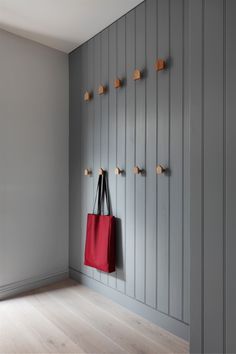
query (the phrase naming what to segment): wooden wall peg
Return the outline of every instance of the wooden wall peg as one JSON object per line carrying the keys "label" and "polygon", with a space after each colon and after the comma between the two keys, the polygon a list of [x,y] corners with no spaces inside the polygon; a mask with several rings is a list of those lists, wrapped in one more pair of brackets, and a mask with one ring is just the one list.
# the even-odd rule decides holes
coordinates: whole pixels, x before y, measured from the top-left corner
{"label": "wooden wall peg", "polygon": [[92,175],[92,171],[90,169],[86,168],[84,171],[84,175],[87,176],[91,176]]}
{"label": "wooden wall peg", "polygon": [[113,84],[114,86],[114,88],[119,88],[123,85],[121,85],[121,80],[119,79],[115,79]]}
{"label": "wooden wall peg", "polygon": [[106,91],[106,87],[102,85],[99,85],[98,90],[98,94],[101,95],[105,93]]}
{"label": "wooden wall peg", "polygon": [[140,70],[139,69],[135,69],[137,70],[134,70],[133,75],[133,80],[140,80],[142,75]]}
{"label": "wooden wall peg", "polygon": [[142,174],[144,170],[139,168],[140,167],[136,166],[133,168],[133,173],[136,174]]}
{"label": "wooden wall peg", "polygon": [[155,64],[155,67],[156,71],[161,71],[165,69],[166,67],[166,62],[162,59],[158,59]]}
{"label": "wooden wall peg", "polygon": [[87,90],[84,94],[84,101],[88,101],[91,100],[92,96],[92,94],[88,91]]}
{"label": "wooden wall peg", "polygon": [[99,168],[99,175],[104,175],[105,170],[104,170],[101,168]]}
{"label": "wooden wall peg", "polygon": [[161,165],[157,165],[156,169],[156,173],[159,175],[160,175],[166,172],[166,168]]}
{"label": "wooden wall peg", "polygon": [[118,167],[116,167],[115,170],[115,174],[117,175],[121,175],[124,171]]}

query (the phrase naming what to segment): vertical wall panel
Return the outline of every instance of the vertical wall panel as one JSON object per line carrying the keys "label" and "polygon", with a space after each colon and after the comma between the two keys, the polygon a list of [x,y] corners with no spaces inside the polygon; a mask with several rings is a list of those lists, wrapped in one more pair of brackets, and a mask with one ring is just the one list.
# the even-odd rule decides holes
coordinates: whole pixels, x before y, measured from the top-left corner
{"label": "vertical wall panel", "polygon": [[[125,285],[124,281],[125,277],[125,176],[123,174],[117,176],[117,211],[116,215],[117,219],[117,289],[123,293],[125,289]],[[126,143],[126,120],[125,103],[126,105],[125,85],[117,90],[117,166],[123,170],[125,170],[126,150],[125,151]],[[125,59],[126,39],[125,35],[126,27],[125,16],[117,22],[117,77],[124,81],[126,74]]]}
{"label": "vertical wall panel", "polygon": [[[117,58],[117,24],[115,23],[109,27],[109,147],[108,151],[109,165],[109,187],[113,214],[116,215],[116,195],[117,197],[116,188],[116,177],[114,173],[114,165],[116,165],[116,156],[117,134],[117,119],[116,98],[117,92],[113,88],[113,81],[116,76]],[[112,288],[116,288],[116,272],[109,275],[109,284]]]}
{"label": "vertical wall panel", "polygon": [[[146,121],[145,83],[146,69],[145,55],[146,57],[145,34],[145,3],[142,3],[136,10],[136,68],[140,69],[144,76],[141,80],[136,81],[136,156],[136,165],[145,170],[145,143]],[[145,301],[145,178],[144,174],[136,175],[136,202],[135,206],[136,216],[136,234],[135,277],[135,290],[136,298],[141,301]]]}
{"label": "vertical wall panel", "polygon": [[[205,334],[204,341],[204,351],[207,353],[223,353],[223,236],[222,232],[223,228],[223,128],[223,21],[223,0],[209,0],[205,1],[204,34],[204,130],[204,330]],[[214,308],[214,321],[212,321],[212,308]]]}
{"label": "vertical wall panel", "polygon": [[[157,39],[158,49],[157,53],[159,58],[162,58],[168,62],[168,70],[158,73],[157,100],[158,113],[157,130],[157,163],[167,167],[169,167],[169,80],[171,64],[169,58],[169,1],[163,0],[158,0],[157,19],[157,29],[158,37]],[[164,313],[168,313],[169,307],[169,175],[162,175],[157,177],[157,238],[158,242],[157,249],[157,308]]]}
{"label": "vertical wall panel", "polygon": [[82,98],[83,96],[83,89],[81,80],[78,80],[78,77],[81,77],[81,73],[82,61],[81,57],[82,51],[78,49],[69,59],[70,90],[70,102],[69,106],[70,114],[69,130],[70,130],[69,148],[70,152],[69,161],[70,168],[69,181],[70,186],[69,195],[69,223],[70,227],[69,240],[69,255],[70,267],[81,271],[81,262],[82,258],[81,247],[81,237],[77,237],[81,230],[81,218],[77,218],[77,213],[81,214],[80,190],[82,174],[81,173],[82,166],[81,165],[81,140],[76,138],[77,136],[77,131],[81,131],[81,120],[78,118],[81,113],[81,106],[83,102]]}
{"label": "vertical wall panel", "polygon": [[203,172],[202,159],[202,132],[203,126],[202,113],[203,99],[202,95],[203,91],[203,58],[202,41],[203,31],[202,22],[203,2],[198,0],[189,0],[190,36],[190,46],[189,50],[190,64],[190,128],[191,150],[190,181],[191,181],[190,192],[190,223],[191,245],[191,252],[190,256],[191,262],[190,266],[191,272],[191,295],[190,320],[191,324],[190,329],[190,353],[203,353],[203,315],[202,311],[203,307],[202,297],[203,291],[202,281],[203,265],[202,249],[203,245],[202,225],[203,219],[203,183],[202,176]]}
{"label": "vertical wall panel", "polygon": [[[87,103],[86,104],[83,100],[83,104],[87,106],[86,113],[87,111],[87,117],[84,118],[87,120],[87,133],[86,148],[87,150],[86,155],[87,157],[84,168],[88,168],[92,171],[94,171],[93,161],[94,145],[94,100],[92,100]],[[89,92],[93,92],[94,82],[94,67],[93,63],[94,53],[94,40],[88,41],[88,47],[87,70],[87,85],[86,87]],[[89,177],[83,176],[87,184],[86,188],[87,194],[86,200],[87,198],[87,212],[90,213],[92,212],[94,203],[94,185],[93,176]],[[93,276],[94,272],[92,268],[90,276],[94,277]],[[81,170],[81,174],[84,172]]]}
{"label": "vertical wall panel", "polygon": [[182,178],[183,186],[183,321],[189,324],[190,310],[190,139],[189,135],[190,127],[190,115],[189,92],[189,30],[188,32],[189,24],[189,0],[184,0],[184,30],[183,28],[184,36],[184,56],[183,60],[184,90],[184,125],[183,132],[184,136],[183,143],[183,180]]}
{"label": "vertical wall panel", "polygon": [[[98,171],[101,166],[101,109],[101,97],[97,93],[99,85],[101,84],[101,36],[100,34],[95,37],[94,42],[94,99],[94,170],[93,174],[94,184],[94,192],[96,192],[98,176]],[[100,275],[100,271],[94,269],[94,279],[99,280],[101,279]],[[95,199],[95,194],[94,197]]]}
{"label": "vertical wall panel", "polygon": [[184,136],[183,143],[183,181],[182,179],[183,185],[183,321],[189,324],[190,300],[190,140],[189,136],[190,126],[190,120],[189,113],[190,115],[189,94],[189,30],[188,32],[189,24],[189,1],[184,0],[184,22],[183,26],[184,44],[183,72],[184,78],[184,125],[183,132]]}
{"label": "vertical wall panel", "polygon": [[135,163],[135,85],[132,79],[132,75],[135,64],[135,11],[131,11],[126,17],[126,261],[126,291],[127,295],[134,297],[135,261],[135,207],[134,203],[135,197],[135,178],[132,169]]}
{"label": "vertical wall panel", "polygon": [[225,125],[225,185],[225,246],[225,322],[225,353],[236,353],[236,338],[235,334],[236,326],[236,308],[235,304],[236,294],[236,284],[235,279],[236,259],[235,255],[236,243],[235,231],[236,229],[236,219],[235,215],[236,205],[236,192],[235,188],[236,174],[236,161],[235,157],[236,145],[236,118],[235,120],[236,104],[235,96],[236,88],[236,72],[235,68],[236,56],[235,40],[236,28],[236,23],[235,19],[236,13],[236,2],[232,0],[227,0],[226,5],[226,15],[225,22],[226,26],[225,39],[226,39],[225,56],[226,73],[225,80],[225,99],[226,97],[225,108],[226,118]]}
{"label": "vertical wall panel", "polygon": [[[81,173],[83,166],[83,139],[80,139],[79,152],[77,149],[76,154],[78,153],[79,154],[80,164],[78,173],[80,176],[79,180],[80,182],[78,199],[80,200],[78,202],[80,206],[79,210],[81,215],[82,215],[83,204],[82,202],[83,184],[82,173]],[[85,74],[84,74],[81,69],[79,72],[81,80],[81,89],[78,93],[79,95],[78,100],[80,103],[80,111],[79,111],[77,116],[76,117],[78,120],[79,114],[81,114],[80,123],[80,130],[83,131],[84,127],[83,116],[84,112],[84,108],[83,95],[84,90]],[[80,229],[79,229],[81,234],[79,248],[80,261],[79,263],[80,269],[83,273],[83,233],[82,235],[83,229],[83,225],[82,218],[81,216],[80,226],[79,224]],[[85,53],[83,49],[81,52],[81,68],[83,67],[85,59]]]}
{"label": "vertical wall panel", "polygon": [[191,331],[191,352],[202,353],[235,353],[236,349],[235,334],[235,251],[235,195],[234,191],[235,171],[235,99],[234,95],[236,78],[234,69],[235,63],[235,21],[236,7],[234,1],[214,0],[200,2],[191,0],[190,5],[190,66],[191,79],[190,83],[191,151],[191,171],[190,180],[191,212],[190,216],[191,238],[191,309],[190,313]]}
{"label": "vertical wall panel", "polygon": [[182,279],[183,235],[183,187],[182,183],[183,173],[183,123],[183,0],[170,0],[170,46],[171,64],[170,91],[170,177],[170,256],[170,286],[169,290],[170,298],[170,306],[169,310],[171,315],[176,318],[182,319]]}
{"label": "vertical wall panel", "polygon": [[[89,125],[88,114],[88,104],[83,100],[81,112],[82,111],[81,121],[82,119],[82,126],[81,133],[82,131],[81,140],[82,143],[81,148],[81,156],[82,168],[80,172],[83,177],[81,180],[81,205],[82,203],[81,212],[81,219],[86,220],[88,212],[90,212],[89,207],[89,201],[88,197],[90,193],[89,190],[90,185],[88,179],[83,174],[84,169],[86,168],[89,160],[89,154],[90,150],[87,147],[88,141],[92,139],[90,139]],[[88,43],[83,47],[82,56],[82,64],[83,70],[81,74],[81,77],[83,85],[83,91],[87,90],[88,82]],[[84,266],[83,261],[83,257],[85,245],[86,229],[86,222],[82,222],[81,229],[81,259],[82,257],[81,264],[81,268],[83,273],[92,276],[92,270],[90,267]],[[83,99],[83,93],[82,95],[82,101]]]}
{"label": "vertical wall panel", "polygon": [[154,64],[157,58],[157,0],[151,0],[146,3],[146,38],[147,42],[146,46],[147,56],[147,68],[146,91],[147,120],[146,143],[146,303],[152,307],[156,307],[156,275],[157,254],[156,229],[156,178],[155,170],[156,160],[156,141],[157,119],[157,105],[156,74],[154,70]]}
{"label": "vertical wall panel", "polygon": [[[108,108],[109,98],[107,93],[101,96],[101,165],[104,170],[108,171],[108,143],[109,131]],[[108,59],[108,28],[101,33],[101,82],[109,91],[109,81],[108,77],[109,73],[108,72],[109,68]],[[101,272],[101,281],[107,285],[108,278],[107,273]]]}

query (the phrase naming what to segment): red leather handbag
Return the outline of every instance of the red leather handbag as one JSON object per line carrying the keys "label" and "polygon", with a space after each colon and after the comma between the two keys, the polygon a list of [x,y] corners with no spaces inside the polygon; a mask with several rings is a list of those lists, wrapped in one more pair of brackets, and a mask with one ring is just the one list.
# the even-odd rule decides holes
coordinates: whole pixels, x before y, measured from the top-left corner
{"label": "red leather handbag", "polygon": [[[84,263],[86,265],[95,268],[104,272],[110,273],[115,271],[115,217],[111,215],[111,211],[107,175],[105,171],[104,174],[99,176],[95,200],[93,214],[88,214],[87,219],[87,226],[85,250]],[[104,216],[104,206],[106,200],[108,214]],[[97,204],[97,213],[95,213],[95,208]]]}

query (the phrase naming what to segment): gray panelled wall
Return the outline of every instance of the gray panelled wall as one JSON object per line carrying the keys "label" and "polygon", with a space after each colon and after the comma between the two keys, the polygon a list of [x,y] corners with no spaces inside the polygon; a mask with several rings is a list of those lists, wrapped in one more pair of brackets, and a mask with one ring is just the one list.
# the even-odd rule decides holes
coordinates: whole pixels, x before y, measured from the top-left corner
{"label": "gray panelled wall", "polygon": [[[183,337],[188,339],[189,307],[189,199],[189,134],[188,89],[188,3],[183,0],[147,0],[99,34],[71,53],[69,57],[70,63],[70,268],[72,276],[93,287],[155,322]],[[87,213],[92,211],[95,188],[100,166],[108,171],[113,214],[118,218],[117,227],[117,271],[109,275],[83,265]],[[167,69],[158,73],[153,68],[157,58],[167,59]],[[168,174],[157,176],[155,166],[159,163],[168,167]],[[142,79],[138,81],[131,79],[134,68],[142,70]],[[83,95],[86,90],[93,91],[92,101],[84,102]],[[96,94],[99,83],[107,86],[107,92],[103,95]],[[133,175],[133,168],[135,164],[144,169],[143,175]],[[117,90],[113,86],[113,82],[116,77],[122,79],[123,86]],[[120,176],[115,175],[114,170],[117,165],[126,172]],[[92,177],[83,176],[85,167],[93,171]]]}
{"label": "gray panelled wall", "polygon": [[[191,353],[236,353],[236,312],[235,251],[236,209],[235,200],[236,160],[234,154],[236,149],[235,100],[236,83],[235,66],[236,0],[148,0],[142,4],[70,55],[70,96],[71,102],[70,131],[70,263],[72,276],[107,295],[177,334],[188,338],[189,302],[191,323],[190,339]],[[83,255],[86,214],[92,207],[97,171],[100,166],[108,169],[114,214],[120,219],[118,230],[118,264],[116,274],[108,275],[83,267]],[[157,74],[152,67],[157,57],[168,59],[168,69]],[[156,177],[155,167],[158,162],[170,167],[169,175]],[[96,95],[96,88],[100,82],[110,85],[107,94],[103,96]],[[85,89],[94,90],[94,99],[85,105],[82,96]],[[143,80],[136,82],[132,81],[132,73],[135,67],[143,70]],[[116,76],[126,79],[121,89],[115,90],[111,84]],[[136,164],[145,169],[145,176],[135,176],[131,169]],[[116,177],[113,170],[116,165],[126,170],[125,175]],[[82,176],[84,167],[93,168],[93,177],[89,178]],[[191,293],[189,297],[189,284],[190,258],[191,262]],[[191,255],[189,251],[189,234],[191,234]]]}
{"label": "gray panelled wall", "polygon": [[235,279],[236,271],[236,197],[235,193],[236,169],[236,119],[235,115],[236,109],[236,72],[235,68],[236,58],[235,36],[236,32],[236,0],[189,0],[190,34],[190,84],[191,150],[191,296],[191,352],[202,353],[236,353],[236,283]]}

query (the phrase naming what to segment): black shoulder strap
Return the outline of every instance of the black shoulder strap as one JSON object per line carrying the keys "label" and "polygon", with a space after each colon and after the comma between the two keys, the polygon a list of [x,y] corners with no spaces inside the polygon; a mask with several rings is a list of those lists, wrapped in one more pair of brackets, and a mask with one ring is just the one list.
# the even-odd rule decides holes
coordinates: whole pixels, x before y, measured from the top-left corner
{"label": "black shoulder strap", "polygon": [[[95,198],[93,209],[93,214],[97,214],[100,215],[102,211],[102,177],[104,176],[100,175],[99,175],[97,187]],[[96,203],[97,205],[97,210],[96,207]]]}
{"label": "black shoulder strap", "polygon": [[104,213],[104,206],[106,200],[107,211],[107,215],[111,215],[112,214],[111,210],[110,199],[109,193],[108,180],[107,172],[104,172],[102,180],[102,186],[101,190],[102,190],[101,202],[102,206],[102,210],[101,211],[103,215]]}

